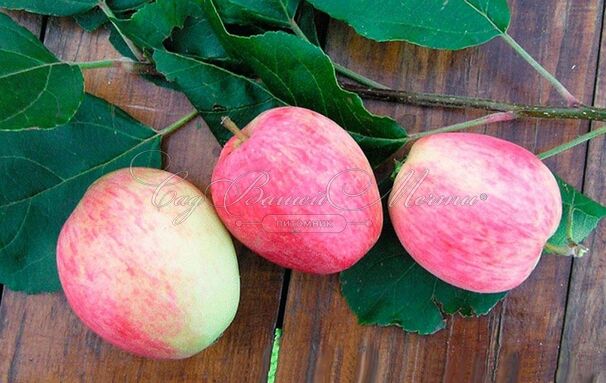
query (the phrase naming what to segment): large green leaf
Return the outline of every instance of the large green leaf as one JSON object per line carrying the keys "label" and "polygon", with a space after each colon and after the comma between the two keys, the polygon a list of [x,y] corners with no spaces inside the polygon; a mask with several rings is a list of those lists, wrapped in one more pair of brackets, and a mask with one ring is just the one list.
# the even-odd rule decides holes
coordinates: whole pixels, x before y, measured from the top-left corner
{"label": "large green leaf", "polygon": [[87,12],[96,6],[99,0],[0,0],[0,7],[15,10],[23,10],[34,13],[56,16],[69,16]]}
{"label": "large green leaf", "polygon": [[220,121],[222,116],[228,116],[238,124],[243,127],[265,110],[284,105],[284,103],[277,99],[266,89],[260,84],[249,79],[232,73],[219,67],[177,54],[164,51],[156,51],[153,58],[156,63],[157,70],[164,74],[169,81],[173,81],[182,92],[186,94],[190,101],[200,113],[219,142],[223,145],[233,135],[222,127]]}
{"label": "large green leaf", "polygon": [[[54,16],[59,16],[82,15],[82,18],[78,17],[77,20],[86,30],[94,30],[108,20],[103,13],[99,9],[95,9],[100,0],[0,0],[0,7],[16,10],[24,10],[29,12]],[[153,1],[151,0],[107,0],[108,6],[115,12],[123,12],[136,9],[145,3]]]}
{"label": "large green leaf", "polygon": [[108,0],[107,3],[110,8],[115,12],[122,12],[135,10],[139,8],[145,4],[155,0]]}
{"label": "large green leaf", "polygon": [[482,44],[507,31],[510,20],[510,13],[506,0],[390,0],[382,1],[379,7],[375,0],[308,0],[311,4],[335,18],[347,22],[361,35],[379,41],[403,40],[426,47],[444,49],[459,49]]}
{"label": "large green leaf", "polygon": [[[87,12],[77,15],[74,18],[82,28],[89,32],[94,31],[108,22],[110,20],[100,8],[95,8]],[[112,1],[107,1],[109,8],[120,18],[126,18],[124,14],[137,9],[147,3],[151,2],[153,0],[116,0]]]}
{"label": "large green leaf", "polygon": [[[378,242],[364,258],[351,268],[341,273],[340,277],[342,292],[348,304],[357,316],[361,324],[386,326],[397,325],[410,332],[414,332],[424,335],[431,334],[445,327],[444,315],[459,313],[464,316],[474,316],[487,314],[499,301],[505,297],[506,293],[492,294],[479,294],[463,290],[450,285],[433,276],[414,261],[402,246],[390,222],[388,212],[386,211],[383,231]],[[382,193],[387,193],[391,183],[381,186]]]}
{"label": "large green leaf", "polygon": [[310,42],[312,42],[314,45],[321,46],[315,18],[315,11],[313,7],[307,2],[303,2],[300,7],[300,10],[298,14],[297,21],[298,26]]}
{"label": "large green leaf", "polygon": [[242,25],[253,24],[258,22],[276,25],[289,26],[289,20],[293,18],[296,12],[300,0],[216,0],[217,6],[222,17],[228,24],[238,24]]}
{"label": "large green leaf", "polygon": [[406,140],[406,131],[390,118],[375,116],[365,109],[361,99],[355,94],[343,90],[338,84],[334,68],[329,58],[321,49],[302,39],[284,32],[268,32],[262,35],[243,37],[230,34],[225,29],[211,1],[205,1],[204,6],[210,22],[225,48],[233,57],[237,57],[259,76],[271,93],[288,104],[312,109],[332,119],[349,132],[358,140],[372,164],[379,164],[403,145]]}
{"label": "large green leaf", "polygon": [[87,12],[74,16],[75,21],[77,22],[79,26],[88,32],[92,32],[96,30],[108,22],[107,16],[99,8],[95,8]]}
{"label": "large green leaf", "polygon": [[562,197],[563,205],[563,211],[562,220],[556,232],[548,242],[551,246],[562,247],[569,245],[569,232],[571,235],[571,240],[577,243],[584,241],[596,228],[601,220],[606,217],[606,207],[588,198],[558,177],[556,176]]}
{"label": "large green leaf", "polygon": [[[184,26],[185,21],[189,18],[195,18],[203,16],[200,0],[185,0],[178,2],[170,0],[158,0],[142,7],[128,19],[112,18],[111,32],[109,40],[116,50],[124,56],[137,61],[138,59],[134,54],[124,37],[129,40],[137,47],[147,53],[151,52],[155,49],[164,49],[164,41],[170,36],[173,31],[177,31]],[[159,86],[174,89],[173,85],[159,77],[144,75],[143,77]],[[187,41],[196,41],[201,36],[189,36]]]}
{"label": "large green leaf", "polygon": [[0,186],[0,281],[12,289],[32,293],[60,290],[56,269],[55,250],[58,235],[63,224],[90,184],[104,174],[120,168],[128,167],[134,159],[137,166],[156,167],[161,166],[160,144],[161,138],[151,129],[139,123],[120,110],[100,99],[87,95],[78,112],[70,123],[51,130],[33,130],[14,132],[0,132],[0,172],[3,176]]}
{"label": "large green leaf", "polygon": [[124,39],[120,34],[120,33],[113,24],[109,24],[108,28],[110,31],[109,41],[117,52],[119,52],[121,55],[134,61],[138,61],[138,59],[133,53],[128,45]]}
{"label": "large green leaf", "polygon": [[17,130],[31,128],[51,128],[69,121],[76,112],[82,100],[84,93],[84,84],[82,74],[79,67],[60,62],[51,52],[49,52],[31,32],[14,22],[11,18],[4,14],[0,14],[0,130]]}
{"label": "large green leaf", "polygon": [[202,13],[193,17],[188,17],[185,22],[183,28],[175,30],[167,43],[167,47],[172,51],[185,55],[207,60],[217,60],[226,61],[229,57],[218,38],[214,32],[205,14]]}
{"label": "large green leaf", "polygon": [[201,14],[200,0],[182,0],[178,1],[170,0],[158,0],[141,8],[129,19],[116,19],[112,20],[113,24],[127,37],[135,43],[138,47],[148,49],[156,49],[161,48],[163,43],[170,35],[173,30],[177,27],[182,27],[187,17]]}
{"label": "large green leaf", "polygon": [[[125,19],[113,19],[114,23],[119,30],[139,47],[144,49],[161,48],[163,43],[170,35],[174,29],[174,33],[170,42],[171,46],[179,53],[190,55],[205,59],[226,59],[226,54],[211,27],[206,17],[200,10],[201,0],[185,0],[177,3],[171,0],[158,0],[140,8],[132,17]],[[263,20],[269,23],[281,25],[288,25],[289,20],[294,16],[299,0],[279,1],[251,1],[223,0],[222,16],[234,23],[241,24],[250,24]],[[85,20],[86,25],[90,22],[94,23],[94,20]]]}

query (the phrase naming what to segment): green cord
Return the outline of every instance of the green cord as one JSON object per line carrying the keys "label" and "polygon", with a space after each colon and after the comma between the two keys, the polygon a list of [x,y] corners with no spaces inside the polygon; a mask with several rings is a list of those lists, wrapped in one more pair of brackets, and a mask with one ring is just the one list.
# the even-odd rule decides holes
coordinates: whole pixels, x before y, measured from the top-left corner
{"label": "green cord", "polygon": [[280,348],[280,344],[282,335],[282,331],[280,328],[276,328],[275,332],[270,361],[270,364],[267,379],[267,383],[274,383],[276,378]]}

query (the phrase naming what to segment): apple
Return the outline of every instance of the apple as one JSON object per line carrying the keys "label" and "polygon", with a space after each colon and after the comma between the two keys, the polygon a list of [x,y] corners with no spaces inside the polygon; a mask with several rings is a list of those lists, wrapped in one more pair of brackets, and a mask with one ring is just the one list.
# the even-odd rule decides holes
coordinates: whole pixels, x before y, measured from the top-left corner
{"label": "apple", "polygon": [[247,247],[268,260],[284,267],[308,273],[327,274],[339,272],[353,265],[376,243],[381,231],[383,219],[379,192],[371,166],[358,145],[344,129],[323,115],[307,109],[296,107],[282,107],[269,110],[258,116],[241,131],[234,127],[230,129],[236,133],[223,148],[212,176],[211,192],[214,204],[221,219],[232,234]]}
{"label": "apple", "polygon": [[210,345],[220,336],[233,320],[238,306],[240,282],[237,261],[231,237],[218,218],[211,204],[196,187],[176,175],[157,169],[133,168],[116,171],[97,180],[88,190],[63,227],[57,244],[57,262],[60,280],[67,299],[74,312],[90,329],[115,346],[137,355],[157,359],[180,359],[194,355]]}
{"label": "apple", "polygon": [[513,143],[485,135],[462,133],[445,133],[425,137],[415,143],[397,176],[389,200],[389,213],[398,238],[415,261],[435,276],[450,284],[466,290],[482,293],[493,293],[506,291],[516,287],[526,280],[537,264],[547,241],[556,231],[562,215],[562,201],[557,183],[552,173],[534,154]]}

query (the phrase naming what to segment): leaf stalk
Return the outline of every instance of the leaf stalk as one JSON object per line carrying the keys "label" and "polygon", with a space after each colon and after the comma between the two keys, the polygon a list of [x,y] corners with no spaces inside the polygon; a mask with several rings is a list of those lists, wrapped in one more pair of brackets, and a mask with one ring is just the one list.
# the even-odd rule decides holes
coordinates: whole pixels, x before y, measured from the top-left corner
{"label": "leaf stalk", "polygon": [[98,4],[99,7],[102,11],[107,17],[110,21],[135,57],[136,57],[138,61],[143,62],[147,61],[144,55],[140,49],[126,36],[124,34],[116,24],[114,21],[118,18],[116,16],[109,6],[107,5],[106,0],[100,0]]}
{"label": "leaf stalk", "polygon": [[80,67],[80,69],[84,70],[99,69],[103,68],[120,67],[124,66],[128,68],[128,70],[133,70],[133,67],[136,63],[129,59],[125,58],[121,58],[119,59],[114,59],[100,60],[84,62],[73,62],[69,64],[74,65]]}
{"label": "leaf stalk", "polygon": [[456,124],[424,132],[409,135],[408,138],[410,141],[420,139],[420,138],[436,134],[443,133],[454,132],[470,128],[493,123],[511,121],[517,118],[517,115],[513,112],[497,112],[480,118]]}
{"label": "leaf stalk", "polygon": [[565,99],[569,106],[578,106],[582,104],[561,82],[540,64],[520,45],[506,32],[501,34],[501,36],[506,43],[523,59],[529,64],[556,89],[557,92]]}
{"label": "leaf stalk", "polygon": [[[390,88],[380,83],[366,77],[358,73],[332,61],[332,58],[331,61],[337,73],[343,76],[351,79],[362,85],[373,88],[382,89],[390,89]],[[289,18],[289,24],[291,28],[295,35],[308,42],[310,42],[308,38],[302,30],[294,19]]]}
{"label": "leaf stalk", "polygon": [[335,67],[336,72],[343,76],[353,80],[360,84],[378,89],[389,90],[390,88],[380,83],[366,77],[337,63],[333,62],[333,66]]}
{"label": "leaf stalk", "polygon": [[605,126],[598,129],[591,131],[572,140],[566,143],[549,150],[538,155],[541,160],[544,160],[568,150],[576,146],[584,143],[588,141],[601,135],[606,134],[606,126]]}
{"label": "leaf stalk", "polygon": [[161,130],[157,134],[164,137],[169,135],[173,133],[186,125],[200,114],[196,109],[181,118],[172,124]]}

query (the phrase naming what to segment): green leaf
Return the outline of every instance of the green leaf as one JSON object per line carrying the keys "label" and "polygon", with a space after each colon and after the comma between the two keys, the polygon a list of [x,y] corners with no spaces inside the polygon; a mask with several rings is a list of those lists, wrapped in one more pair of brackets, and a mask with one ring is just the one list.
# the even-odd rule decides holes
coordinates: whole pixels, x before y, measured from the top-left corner
{"label": "green leaf", "polygon": [[170,0],[158,0],[141,8],[129,19],[116,19],[112,20],[113,24],[127,37],[135,43],[138,47],[148,49],[158,49],[163,47],[163,43],[170,35],[175,27],[183,27],[185,21],[188,16],[201,14],[200,0],[182,0],[178,1]]}
{"label": "green leaf", "polygon": [[151,0],[110,0],[106,2],[110,8],[115,12],[121,12],[130,11],[138,9],[145,4],[153,1]]}
{"label": "green leaf", "polygon": [[121,55],[134,61],[138,61],[138,59],[133,53],[119,32],[113,24],[109,24],[109,28],[110,32],[109,41],[117,52],[121,54]]}
{"label": "green leaf", "polygon": [[229,116],[239,125],[243,127],[258,115],[264,111],[284,104],[261,85],[247,78],[232,73],[219,67],[177,54],[164,51],[156,51],[153,56],[158,71],[164,74],[169,81],[173,81],[200,113],[221,145],[225,144],[232,134],[220,125],[221,116]]}
{"label": "green leaf", "polygon": [[506,0],[392,0],[382,1],[379,7],[374,0],[308,0],[312,5],[333,17],[349,24],[362,36],[379,41],[404,40],[421,46],[442,49],[460,49],[482,44],[507,31],[510,21],[510,13]]}
{"label": "green leaf", "polygon": [[282,329],[276,327],[275,331],[270,360],[270,364],[267,379],[267,383],[275,383],[279,358],[281,338],[282,338]]}
{"label": "green leaf", "polygon": [[295,15],[300,0],[217,0],[216,3],[222,18],[227,24],[236,24],[245,25],[254,24],[259,22],[273,25],[284,26],[288,26],[290,21]]}
{"label": "green leaf", "polygon": [[338,84],[334,68],[329,58],[321,49],[302,39],[284,32],[268,32],[264,34],[250,37],[240,37],[227,33],[211,1],[205,1],[204,6],[210,22],[225,48],[233,57],[237,57],[259,76],[267,88],[274,96],[288,104],[312,109],[332,119],[352,134],[362,147],[372,164],[379,164],[401,147],[406,141],[406,132],[391,118],[374,116],[364,108],[362,101],[356,94],[345,91]]}
{"label": "green leaf", "polygon": [[201,13],[202,14],[187,18],[182,29],[176,29],[167,43],[168,48],[172,51],[185,55],[207,60],[220,60],[225,62],[229,57],[211,26],[205,14]]}
{"label": "green leaf", "polygon": [[[123,38],[115,27],[116,26],[109,24],[110,33],[109,40],[113,47],[123,56],[129,58],[134,61],[138,60],[137,58],[130,49]],[[179,89],[170,82],[159,76],[154,75],[142,74],[141,77],[155,85],[169,89],[179,91]]]}
{"label": "green leaf", "polygon": [[563,209],[562,220],[556,232],[548,242],[552,246],[560,247],[567,246],[570,232],[572,241],[578,243],[582,243],[597,227],[602,218],[606,218],[606,207],[588,198],[558,177],[556,177],[561,192],[563,204]]}
{"label": "green leaf", "polygon": [[76,112],[82,100],[84,93],[84,83],[82,73],[78,67],[61,62],[49,51],[42,44],[33,34],[13,21],[10,17],[0,13],[0,90],[0,130],[17,130],[31,128],[51,128],[69,121]]}
{"label": "green leaf", "polygon": [[97,4],[99,0],[0,0],[0,7],[1,7],[13,10],[23,10],[34,13],[55,16],[69,16],[84,13],[94,8]]}
{"label": "green leaf", "polygon": [[70,123],[51,130],[33,130],[14,132],[0,132],[0,171],[3,175],[3,180],[0,184],[0,282],[12,289],[32,293],[55,291],[60,289],[56,268],[55,249],[58,235],[63,224],[90,184],[103,175],[117,169],[128,167],[135,158],[135,166],[161,167],[160,143],[161,137],[152,130],[136,121],[122,111],[100,99],[87,95],[78,112]]}
{"label": "green leaf", "polygon": [[297,20],[297,24],[308,39],[312,43],[317,46],[321,46],[320,41],[318,34],[315,17],[315,10],[307,1],[300,5],[300,9]]}
{"label": "green leaf", "polygon": [[[80,25],[87,30],[94,30],[93,25],[101,26],[107,19],[103,13],[99,10],[94,10],[100,0],[0,0],[0,7],[15,10],[23,10],[34,13],[55,16],[71,16],[82,15],[83,17],[77,19]],[[115,12],[123,12],[136,9],[153,0],[108,0],[106,4]]]}
{"label": "green leaf", "polygon": [[[418,333],[424,335],[432,334],[444,328],[446,324],[444,315],[458,313],[464,316],[475,316],[487,314],[501,300],[505,297],[507,293],[491,294],[480,294],[463,290],[445,283],[428,272],[415,262],[402,246],[390,222],[388,212],[386,211],[383,231],[378,242],[364,258],[351,268],[340,274],[342,292],[348,304],[357,316],[360,324],[385,326],[396,325],[401,327],[406,331]],[[392,182],[382,184],[382,194],[387,194]]]}
{"label": "green leaf", "polygon": [[79,26],[88,32],[92,32],[96,30],[108,22],[107,16],[99,8],[95,8],[87,12],[74,16],[75,21],[77,22]]}
{"label": "green leaf", "polygon": [[[89,32],[93,32],[108,22],[110,20],[100,8],[95,8],[87,12],[73,17],[82,28]],[[116,0],[112,1],[107,1],[109,8],[122,19],[123,13],[135,10],[139,8],[145,4],[150,2],[152,0]]]}

